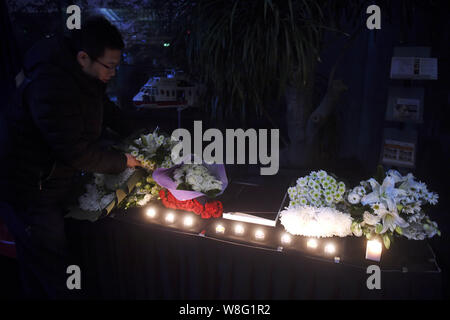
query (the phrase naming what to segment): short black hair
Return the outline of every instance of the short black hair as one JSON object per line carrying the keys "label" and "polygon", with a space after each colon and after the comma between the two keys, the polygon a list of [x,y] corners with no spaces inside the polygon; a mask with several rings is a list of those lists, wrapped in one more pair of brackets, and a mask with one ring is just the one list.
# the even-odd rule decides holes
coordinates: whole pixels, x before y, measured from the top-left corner
{"label": "short black hair", "polygon": [[103,16],[91,16],[82,23],[81,29],[76,36],[77,50],[80,51],[84,51],[89,55],[91,59],[96,59],[103,56],[105,49],[113,49],[124,50],[124,44],[122,36],[117,28]]}

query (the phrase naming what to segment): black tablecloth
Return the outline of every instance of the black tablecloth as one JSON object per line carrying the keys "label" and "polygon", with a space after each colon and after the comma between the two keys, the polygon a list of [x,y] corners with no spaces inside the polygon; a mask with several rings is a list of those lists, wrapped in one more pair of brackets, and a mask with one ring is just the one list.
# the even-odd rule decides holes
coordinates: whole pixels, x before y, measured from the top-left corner
{"label": "black tablecloth", "polygon": [[[368,290],[366,282],[370,274],[365,273],[367,266],[376,263],[364,259],[365,239],[352,237],[335,240],[341,248],[339,264],[332,259],[311,255],[304,251],[286,248],[280,252],[272,245],[263,245],[255,247],[255,243],[210,238],[213,220],[205,220],[196,230],[189,232],[148,222],[141,209],[132,209],[125,212],[117,209],[112,216],[94,223],[68,219],[67,229],[70,242],[81,266],[83,291],[88,298],[129,299],[437,299],[442,297],[442,275],[434,260],[433,253],[425,241],[395,241],[391,250],[383,252],[381,263],[381,290]],[[202,236],[198,230],[206,230]]]}

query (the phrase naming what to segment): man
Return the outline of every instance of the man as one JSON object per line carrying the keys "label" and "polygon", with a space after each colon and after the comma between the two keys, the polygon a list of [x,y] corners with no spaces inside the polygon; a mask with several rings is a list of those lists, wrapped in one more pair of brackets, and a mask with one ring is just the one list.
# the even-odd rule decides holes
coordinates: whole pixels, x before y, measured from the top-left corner
{"label": "man", "polygon": [[71,39],[55,37],[38,42],[27,54],[24,63],[24,73],[28,79],[22,83],[13,112],[8,116],[9,132],[9,151],[3,159],[5,161],[0,174],[0,218],[5,221],[15,240],[25,293],[29,298],[69,298],[74,293],[66,287],[67,268],[71,263],[68,253],[64,228],[64,207],[75,177],[79,171],[115,174],[129,167],[141,165],[133,156],[115,151],[102,149],[98,143],[103,123],[123,133],[123,117],[117,107],[109,101],[105,93],[106,85],[115,75],[124,45],[120,32],[103,17],[94,17],[84,23],[81,30],[76,32]]}

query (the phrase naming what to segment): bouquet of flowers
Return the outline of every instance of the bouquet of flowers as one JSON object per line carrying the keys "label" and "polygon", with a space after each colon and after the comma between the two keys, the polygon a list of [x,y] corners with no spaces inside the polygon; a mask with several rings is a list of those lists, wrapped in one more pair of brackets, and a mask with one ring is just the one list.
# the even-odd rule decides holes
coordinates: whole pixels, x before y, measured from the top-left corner
{"label": "bouquet of flowers", "polygon": [[141,135],[139,138],[132,141],[125,151],[129,153],[142,163],[144,169],[148,171],[152,171],[159,167],[168,168],[172,167],[174,165],[171,158],[171,153],[172,147],[179,142],[171,137],[166,137],[163,135],[158,134],[158,127],[153,132],[146,135]]}
{"label": "bouquet of flowers", "polygon": [[287,232],[296,235],[323,237],[339,236],[344,237],[352,234],[351,230],[352,220],[350,214],[342,212],[336,209],[338,204],[342,203],[344,200],[343,196],[346,192],[345,183],[340,181],[324,170],[310,172],[308,176],[297,179],[295,186],[288,188],[289,202],[288,207],[280,213],[280,222],[285,228]]}
{"label": "bouquet of flowers", "polygon": [[377,235],[382,237],[385,247],[389,249],[394,233],[404,236],[409,239],[417,240],[421,240],[432,237],[440,232],[437,227],[437,223],[430,220],[423,210],[427,205],[435,205],[438,201],[438,194],[429,191],[425,183],[417,181],[415,177],[410,173],[403,177],[397,170],[390,170],[385,174],[379,174],[378,179],[373,178],[363,181],[348,194],[347,199],[351,210],[355,219],[352,225],[352,231],[357,236],[365,235],[369,239]]}
{"label": "bouquet of flowers", "polygon": [[183,201],[177,199],[167,190],[161,189],[159,195],[164,206],[168,208],[175,209],[183,210],[193,212],[197,215],[200,215],[202,219],[217,218],[222,216],[223,210],[223,206],[221,202],[216,200],[214,201],[206,202],[203,204],[196,199],[185,200]]}
{"label": "bouquet of flowers", "polygon": [[288,188],[288,193],[290,200],[289,207],[294,207],[310,205],[316,207],[330,207],[335,208],[336,204],[343,201],[343,196],[345,192],[345,185],[343,181],[338,182],[335,177],[334,177],[323,170],[317,171],[318,172],[313,171],[307,176],[299,178],[296,182],[296,186]]}
{"label": "bouquet of flowers", "polygon": [[346,190],[344,182],[340,182],[322,170],[298,179],[296,186],[288,188],[288,193],[290,201],[288,207],[280,213],[280,220],[288,232],[308,236],[342,236],[351,235],[360,236],[364,235],[369,239],[377,236],[381,237],[386,248],[389,248],[395,234],[414,240],[422,240],[440,234],[436,222],[431,221],[424,210],[427,205],[435,205],[438,201],[438,194],[429,191],[425,183],[419,181],[410,173],[403,177],[397,170],[390,170],[385,173],[382,167],[378,167],[377,177],[362,181],[356,187]]}
{"label": "bouquet of flowers", "polygon": [[140,207],[144,206],[151,201],[158,199],[159,191],[160,193],[161,188],[154,180],[150,175],[144,175],[136,184],[132,192],[119,204],[119,208],[127,209],[131,207]]}
{"label": "bouquet of flowers", "polygon": [[207,197],[215,197],[223,193],[227,186],[228,182],[224,166],[223,164],[180,164],[169,168],[160,168],[154,171],[153,176],[154,180],[162,187],[168,189],[175,198],[182,201],[206,196]]}
{"label": "bouquet of flowers", "polygon": [[185,164],[180,167],[174,170],[173,177],[177,184],[177,190],[189,190],[194,191],[201,192],[205,194],[210,197],[214,197],[222,191],[223,182],[212,175],[206,167],[202,165],[194,164]]}
{"label": "bouquet of flowers", "polygon": [[93,181],[85,186],[87,190],[87,192],[79,197],[79,205],[82,210],[89,211],[100,211],[104,209],[113,202],[116,196],[115,191],[120,188],[123,187],[128,180],[135,171],[135,169],[128,168],[121,173],[117,175],[99,174],[95,173]]}
{"label": "bouquet of flowers", "polygon": [[72,208],[71,212],[68,216],[82,219],[86,216],[90,215],[90,220],[95,220],[102,215],[105,210],[108,213],[117,205],[122,208],[138,207],[146,205],[149,201],[157,199],[161,188],[151,177],[151,173],[156,169],[162,167],[169,167],[173,166],[171,158],[171,150],[173,146],[177,141],[172,138],[158,133],[158,128],[152,132],[140,135],[140,137],[129,142],[123,142],[124,146],[118,148],[123,152],[130,153],[140,161],[144,170],[140,169],[128,168],[121,173],[116,175],[102,174],[94,173],[89,181],[85,186],[86,192],[78,198],[78,208]]}
{"label": "bouquet of flowers", "polygon": [[[221,201],[209,201],[205,198],[215,197],[223,193],[227,186],[228,182],[224,165],[222,164],[180,164],[169,168],[159,168],[153,174],[153,178],[159,185],[167,190],[161,190],[160,195],[163,205],[169,208],[191,211],[199,215],[203,218],[218,217],[222,215],[223,207]],[[185,155],[186,159],[192,155]]]}

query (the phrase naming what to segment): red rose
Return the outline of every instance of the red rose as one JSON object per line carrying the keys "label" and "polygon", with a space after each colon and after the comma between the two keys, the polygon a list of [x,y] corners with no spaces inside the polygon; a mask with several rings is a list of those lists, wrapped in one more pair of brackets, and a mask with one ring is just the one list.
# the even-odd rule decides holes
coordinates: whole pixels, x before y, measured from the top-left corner
{"label": "red rose", "polygon": [[193,199],[192,202],[192,206],[191,211],[198,215],[202,214],[204,210],[204,209],[203,205],[198,202],[197,200]]}
{"label": "red rose", "polygon": [[209,215],[215,218],[217,218],[221,216],[223,212],[223,207],[221,202],[219,201],[211,201],[213,202],[206,203],[205,206],[205,211],[207,211]]}

